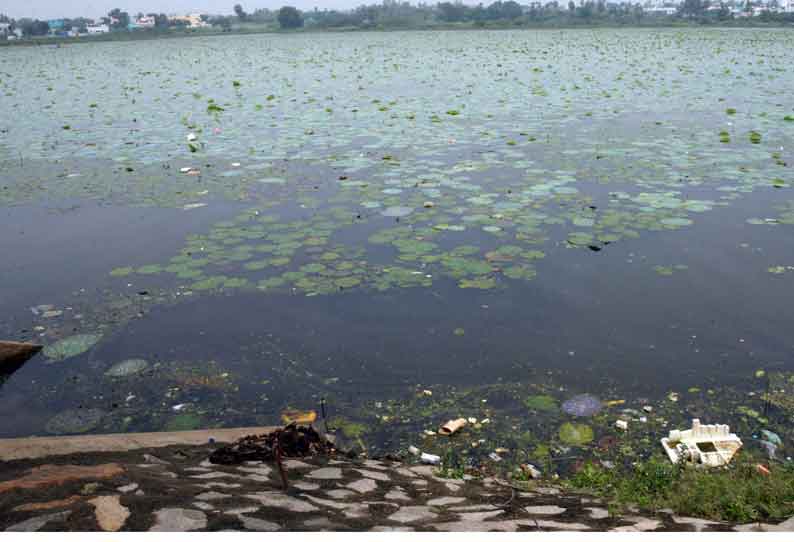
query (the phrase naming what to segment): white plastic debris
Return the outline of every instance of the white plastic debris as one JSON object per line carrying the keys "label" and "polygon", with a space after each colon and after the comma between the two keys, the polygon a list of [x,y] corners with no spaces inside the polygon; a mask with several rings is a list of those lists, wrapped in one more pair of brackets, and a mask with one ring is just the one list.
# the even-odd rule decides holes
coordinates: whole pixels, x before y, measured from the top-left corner
{"label": "white plastic debris", "polygon": [[721,424],[711,425],[701,425],[699,419],[692,419],[692,429],[686,430],[671,430],[667,438],[661,439],[662,445],[672,463],[676,464],[684,462],[713,467],[728,465],[743,444],[740,438],[735,434],[731,433],[728,425]]}
{"label": "white plastic debris", "polygon": [[621,430],[626,431],[628,428],[628,422],[624,420],[617,420],[615,423],[615,427]]}
{"label": "white plastic debris", "polygon": [[531,479],[539,479],[542,477],[542,473],[538,468],[531,464],[522,464],[520,467],[523,472],[529,475]]}
{"label": "white plastic debris", "polygon": [[192,142],[197,140],[197,137],[195,133],[189,133],[187,136],[187,140],[188,142]]}
{"label": "white plastic debris", "polygon": [[417,456],[421,454],[420,450],[416,447],[412,445],[413,446],[409,446],[408,450],[412,455]]}
{"label": "white plastic debris", "polygon": [[503,460],[502,459],[496,452],[491,452],[488,456],[489,458],[495,462],[499,462]]}
{"label": "white plastic debris", "polygon": [[424,463],[432,465],[436,465],[440,464],[441,460],[440,456],[435,455],[426,453],[421,453],[420,457],[420,461]]}

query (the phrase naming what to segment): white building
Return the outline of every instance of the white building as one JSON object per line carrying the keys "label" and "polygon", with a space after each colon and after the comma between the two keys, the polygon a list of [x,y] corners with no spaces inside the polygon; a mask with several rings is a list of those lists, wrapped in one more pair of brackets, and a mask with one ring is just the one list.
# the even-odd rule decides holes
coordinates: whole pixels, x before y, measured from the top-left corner
{"label": "white building", "polygon": [[86,27],[87,34],[91,35],[109,33],[111,28],[106,24],[102,24],[98,25],[92,25]]}
{"label": "white building", "polygon": [[136,25],[141,28],[153,28],[156,26],[156,22],[155,17],[151,16],[145,16],[138,18],[135,22]]}

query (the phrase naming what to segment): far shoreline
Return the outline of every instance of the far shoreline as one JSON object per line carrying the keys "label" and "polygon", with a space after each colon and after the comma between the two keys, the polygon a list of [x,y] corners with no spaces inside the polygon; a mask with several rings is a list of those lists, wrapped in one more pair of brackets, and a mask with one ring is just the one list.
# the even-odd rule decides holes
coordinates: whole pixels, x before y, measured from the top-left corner
{"label": "far shoreline", "polygon": [[794,29],[794,24],[777,22],[745,22],[729,21],[724,23],[702,24],[681,21],[677,23],[667,21],[663,24],[525,24],[519,25],[505,24],[483,25],[468,24],[464,25],[436,25],[417,27],[379,27],[367,28],[357,27],[282,29],[269,27],[236,29],[228,31],[218,30],[206,30],[148,31],[144,30],[117,32],[90,36],[70,37],[44,37],[0,42],[0,47],[27,47],[97,43],[128,42],[205,37],[261,35],[304,35],[366,33],[413,32],[484,31],[547,30],[615,30],[619,29],[668,30],[701,29],[707,30],[728,29],[768,30],[779,29]]}

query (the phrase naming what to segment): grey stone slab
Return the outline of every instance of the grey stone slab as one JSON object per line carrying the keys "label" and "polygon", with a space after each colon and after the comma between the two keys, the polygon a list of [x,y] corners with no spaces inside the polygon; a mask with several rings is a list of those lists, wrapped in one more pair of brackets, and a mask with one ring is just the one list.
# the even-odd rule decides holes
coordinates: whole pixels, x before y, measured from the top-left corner
{"label": "grey stone slab", "polygon": [[335,467],[325,467],[313,471],[305,475],[308,478],[324,480],[335,480],[342,479],[342,472],[341,468]]}
{"label": "grey stone slab", "polygon": [[437,506],[441,507],[446,506],[463,503],[467,498],[461,497],[442,496],[444,497],[438,497],[427,501],[426,504],[430,506]]}
{"label": "grey stone slab", "polygon": [[402,508],[388,517],[389,520],[400,523],[408,523],[429,521],[437,518],[438,514],[433,511],[429,506],[407,506]]}
{"label": "grey stone slab", "polygon": [[371,470],[359,469],[352,469],[356,472],[367,478],[370,478],[374,480],[382,481],[386,482],[390,481],[390,477],[386,473]]}
{"label": "grey stone slab", "polygon": [[375,490],[377,487],[377,483],[375,480],[367,478],[363,478],[350,483],[346,487],[361,494],[368,493]]}
{"label": "grey stone slab", "polygon": [[206,528],[207,522],[206,516],[202,511],[180,508],[168,508],[159,510],[155,512],[155,525],[149,530],[155,532],[184,532]]}
{"label": "grey stone slab", "polygon": [[48,523],[52,521],[65,521],[71,513],[71,511],[64,511],[40,516],[34,517],[15,524],[5,529],[6,532],[33,532],[38,531]]}
{"label": "grey stone slab", "polygon": [[274,508],[278,508],[297,513],[305,513],[317,511],[319,509],[310,503],[294,497],[289,496],[281,492],[272,491],[244,495],[245,498],[257,501],[263,506]]}
{"label": "grey stone slab", "polygon": [[280,525],[269,521],[253,517],[249,517],[241,514],[239,517],[243,524],[246,530],[262,532],[271,532],[280,530]]}
{"label": "grey stone slab", "polygon": [[564,513],[567,509],[554,505],[538,505],[536,506],[528,506],[524,508],[526,512],[535,515],[558,515]]}

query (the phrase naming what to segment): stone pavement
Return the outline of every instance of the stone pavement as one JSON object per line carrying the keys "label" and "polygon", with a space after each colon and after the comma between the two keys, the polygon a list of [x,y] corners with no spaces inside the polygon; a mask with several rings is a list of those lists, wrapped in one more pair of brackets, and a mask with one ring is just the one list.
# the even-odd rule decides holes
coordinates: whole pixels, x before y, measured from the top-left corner
{"label": "stone pavement", "polygon": [[552,486],[538,486],[530,490],[514,489],[505,482],[491,478],[479,480],[453,480],[436,477],[433,467],[388,461],[317,458],[286,461],[290,489],[283,491],[276,466],[257,462],[236,466],[215,466],[206,459],[213,447],[207,446],[175,446],[123,452],[81,454],[37,460],[0,463],[0,531],[74,530],[79,531],[180,531],[203,530],[290,531],[591,531],[794,530],[792,520],[779,525],[736,526],[677,516],[667,512],[641,514],[636,511],[621,517],[611,517],[603,503],[584,495],[572,494]]}

